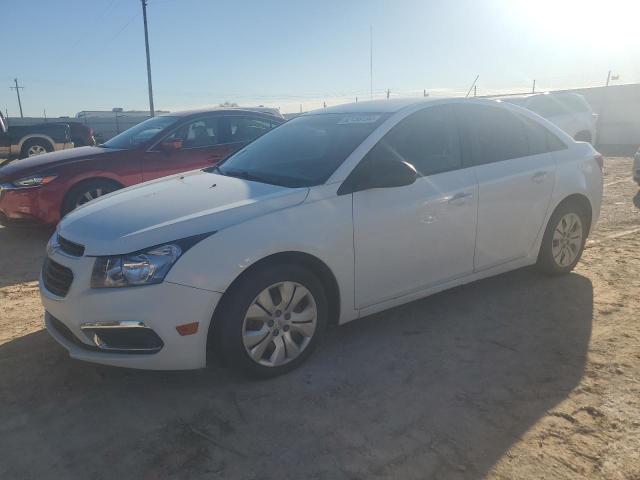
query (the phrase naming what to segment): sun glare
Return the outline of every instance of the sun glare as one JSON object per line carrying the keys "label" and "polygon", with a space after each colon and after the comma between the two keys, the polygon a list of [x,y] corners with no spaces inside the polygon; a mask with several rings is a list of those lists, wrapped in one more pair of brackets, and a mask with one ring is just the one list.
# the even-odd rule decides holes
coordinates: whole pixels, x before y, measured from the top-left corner
{"label": "sun glare", "polygon": [[533,22],[538,29],[557,40],[570,43],[586,45],[598,49],[622,48],[640,45],[640,37],[638,33],[638,20],[640,16],[640,0],[540,0],[534,3],[533,8],[531,3],[519,0],[520,14],[525,16]]}

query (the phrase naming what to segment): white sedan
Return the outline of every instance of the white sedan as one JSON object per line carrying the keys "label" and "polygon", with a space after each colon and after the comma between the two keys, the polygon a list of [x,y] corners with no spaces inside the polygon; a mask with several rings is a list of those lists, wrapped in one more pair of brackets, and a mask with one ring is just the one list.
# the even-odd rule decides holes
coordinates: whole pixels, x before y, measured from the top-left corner
{"label": "white sedan", "polygon": [[274,376],[296,367],[310,355],[328,324],[340,324],[459,285],[532,264],[553,275],[571,272],[580,257],[588,234],[599,215],[602,195],[602,157],[587,143],[578,143],[548,121],[518,106],[478,99],[363,101],[309,113],[281,125],[236,153],[218,167],[181,174],[124,189],[83,206],[65,217],[50,241],[40,283],[48,331],[74,358],[111,365],[152,369],[187,369],[205,367],[208,351],[217,350],[228,363],[258,376]]}

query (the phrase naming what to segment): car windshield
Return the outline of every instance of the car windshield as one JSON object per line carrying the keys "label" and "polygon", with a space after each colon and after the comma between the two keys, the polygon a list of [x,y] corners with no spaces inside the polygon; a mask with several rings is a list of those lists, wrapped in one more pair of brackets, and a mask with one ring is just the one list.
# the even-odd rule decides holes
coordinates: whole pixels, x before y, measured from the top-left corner
{"label": "car windshield", "polygon": [[301,116],[293,119],[261,137],[230,157],[218,167],[205,170],[229,176],[235,176],[261,182],[291,187],[305,187],[323,184],[354,150],[389,115],[381,114],[326,113]]}
{"label": "car windshield", "polygon": [[178,121],[180,117],[170,116],[161,116],[151,118],[138,124],[114,137],[99,146],[107,148],[130,149],[136,147],[152,138],[160,132]]}

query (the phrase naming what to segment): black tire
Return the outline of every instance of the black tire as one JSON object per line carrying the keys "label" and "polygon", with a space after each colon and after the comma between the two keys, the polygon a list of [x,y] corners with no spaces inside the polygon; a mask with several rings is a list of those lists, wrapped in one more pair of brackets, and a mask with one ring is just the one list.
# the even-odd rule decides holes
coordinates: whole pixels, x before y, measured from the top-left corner
{"label": "black tire", "polygon": [[94,199],[107,194],[113,192],[122,188],[122,186],[114,182],[100,179],[91,180],[85,181],[71,188],[66,195],[62,205],[61,212],[62,218],[79,206],[90,201],[87,197],[87,193]]}
{"label": "black tire", "polygon": [[28,140],[23,144],[20,155],[20,158],[26,158],[33,155],[29,153],[29,149],[36,149],[45,150],[45,152],[40,152],[43,153],[53,152],[53,146],[50,142],[45,139],[41,138],[33,138]]}
{"label": "black tire", "polygon": [[[283,264],[279,265],[264,265],[249,273],[229,289],[223,298],[222,303],[216,312],[210,332],[210,342],[225,365],[238,369],[253,377],[270,378],[289,372],[297,367],[306,360],[316,347],[326,329],[328,314],[328,309],[326,295],[321,282],[310,270],[294,264]],[[265,366],[252,359],[247,351],[243,342],[243,323],[248,310],[258,295],[269,287],[280,282],[294,282],[303,286],[310,292],[315,303],[317,313],[315,330],[309,342],[299,355],[281,366]],[[274,337],[269,337],[268,342]]]}
{"label": "black tire", "polygon": [[[547,225],[542,241],[537,261],[537,267],[543,272],[550,275],[561,275],[571,272],[580,259],[584,248],[588,232],[590,227],[588,215],[578,203],[569,201],[559,205],[552,215]],[[560,223],[563,218],[570,214],[574,214],[580,219],[581,225],[581,237],[578,248],[572,251],[577,252],[576,258],[567,264],[562,264],[553,254],[554,245],[558,245],[558,241],[553,239],[557,229],[561,229]]]}

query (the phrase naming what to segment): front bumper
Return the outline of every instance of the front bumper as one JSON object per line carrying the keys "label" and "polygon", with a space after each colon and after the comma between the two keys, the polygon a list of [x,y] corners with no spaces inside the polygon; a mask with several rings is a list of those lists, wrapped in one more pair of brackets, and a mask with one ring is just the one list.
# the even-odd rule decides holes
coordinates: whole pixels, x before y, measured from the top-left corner
{"label": "front bumper", "polygon": [[[41,277],[40,286],[42,301],[46,311],[45,322],[50,335],[69,351],[71,358],[114,366],[144,369],[171,370],[202,368],[206,366],[207,333],[214,310],[220,298],[220,293],[164,282],[160,284],[133,288],[90,289],[90,278],[95,258],[87,257],[72,257],[58,251],[48,253],[54,261],[72,270],[74,279],[68,292],[64,298],[55,295],[47,290]],[[150,351],[137,351],[111,350],[100,348],[86,330],[87,324],[133,322],[140,322],[160,339],[161,348]],[[198,329],[195,334],[182,336],[176,331],[176,326],[198,321]]]}
{"label": "front bumper", "polygon": [[31,188],[0,188],[0,225],[7,226],[34,225],[45,225],[54,224],[58,222],[60,218],[60,203],[57,192],[51,190],[45,187],[33,187]]}

